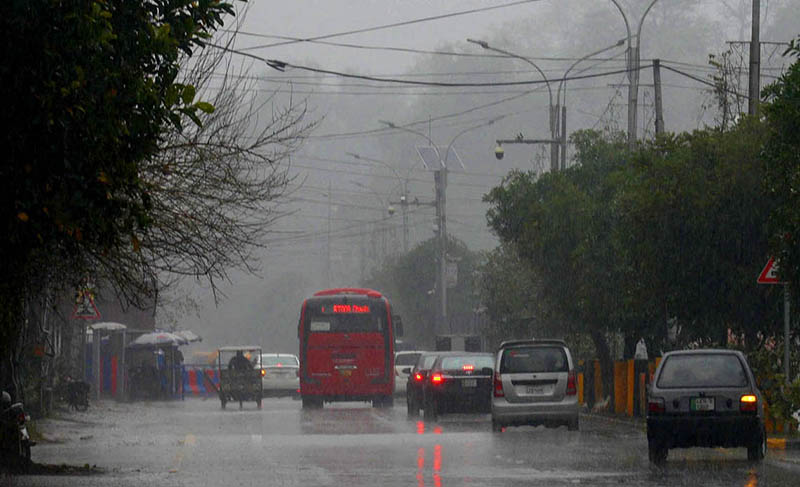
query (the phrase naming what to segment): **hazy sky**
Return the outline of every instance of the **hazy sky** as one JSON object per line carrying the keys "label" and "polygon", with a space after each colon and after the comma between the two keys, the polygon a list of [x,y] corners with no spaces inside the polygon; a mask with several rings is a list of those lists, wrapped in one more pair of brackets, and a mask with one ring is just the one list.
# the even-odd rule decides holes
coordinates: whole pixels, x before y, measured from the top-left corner
{"label": "hazy sky", "polygon": [[[399,196],[397,175],[416,164],[415,146],[426,143],[421,137],[399,131],[374,133],[382,128],[379,119],[402,123],[430,119],[432,123],[411,126],[445,145],[459,136],[456,146],[468,170],[452,176],[448,190],[448,232],[465,241],[471,249],[491,249],[495,241],[486,228],[484,195],[510,169],[534,170],[543,166],[541,155],[528,148],[508,146],[502,165],[491,156],[496,138],[546,135],[547,90],[527,91],[530,87],[436,89],[400,87],[320,75],[296,69],[281,74],[256,61],[252,73],[260,76],[259,91],[284,90],[307,100],[310,110],[323,122],[292,160],[293,170],[303,184],[293,196],[305,202],[278,226],[288,234],[312,231],[314,238],[285,239],[260,257],[261,276],[232,271],[222,289],[226,296],[217,308],[206,286],[188,283],[186,288],[199,305],[198,316],[192,313],[177,317],[180,325],[206,335],[205,348],[248,341],[276,351],[296,351],[296,320],[301,299],[322,286],[326,221],[330,220],[334,229],[353,228],[354,237],[336,236],[331,245],[338,285],[355,285],[377,254],[397,251],[400,239],[399,213],[387,222],[385,207]],[[353,74],[428,80],[503,81],[540,79],[540,75],[520,60],[432,55],[417,51],[442,51],[487,55],[480,47],[465,42],[467,37],[492,41],[492,45],[535,58],[550,79],[559,79],[572,60],[625,38],[624,22],[611,0],[542,0],[524,3],[505,0],[301,0],[281,1],[251,0],[235,47],[262,58]],[[658,58],[698,78],[709,80],[708,55],[726,49],[726,41],[748,39],[749,0],[658,0],[642,29],[642,60]],[[569,82],[569,131],[609,126],[625,130],[625,73],[612,77]],[[667,70],[663,71],[666,129],[673,131],[693,130],[714,122],[706,86]],[[796,34],[799,0],[762,0],[762,39],[783,41]],[[411,244],[432,237],[433,210],[420,207],[409,217]],[[642,131],[652,128],[652,71],[645,70],[640,94]],[[422,201],[433,199],[431,175],[418,166],[411,174],[410,194]],[[268,47],[258,47],[287,41],[283,38],[310,38],[400,23],[404,25],[320,40],[349,46],[304,42]],[[590,71],[624,69],[624,47],[603,54],[612,59],[599,61]],[[764,47],[765,82],[778,74],[780,47]],[[619,0],[634,29],[649,0]],[[385,161],[376,166],[347,154],[355,153]],[[503,5],[507,7],[460,15],[452,14]],[[461,130],[483,126],[461,138]],[[495,117],[504,117],[490,128],[486,124]],[[419,22],[415,20],[439,16],[444,18]]]}

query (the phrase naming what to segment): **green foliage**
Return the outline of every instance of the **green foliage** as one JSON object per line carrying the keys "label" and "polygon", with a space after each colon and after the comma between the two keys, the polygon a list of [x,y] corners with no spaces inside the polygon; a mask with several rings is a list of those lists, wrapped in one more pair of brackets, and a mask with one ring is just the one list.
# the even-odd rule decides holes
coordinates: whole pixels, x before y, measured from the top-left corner
{"label": "green foliage", "polygon": [[[638,338],[644,337],[650,351],[694,344],[725,345],[729,329],[753,348],[777,332],[779,302],[773,290],[755,286],[755,277],[768,256],[764,224],[771,207],[760,185],[765,170],[759,147],[765,131],[764,124],[747,118],[727,131],[708,130],[659,138],[630,152],[619,135],[606,138],[595,132],[579,132],[572,138],[578,150],[573,169],[537,178],[534,174],[514,172],[488,195],[490,224],[502,241],[512,246],[545,284],[541,294],[547,316],[565,330],[590,334],[601,360],[606,353],[605,335],[622,332],[630,355]],[[680,330],[677,343],[667,341],[667,321],[677,320]]]}
{"label": "green foliage", "polygon": [[[768,414],[776,424],[782,424],[788,422],[792,425],[791,430],[796,431],[798,421],[791,416],[794,412],[800,410],[800,376],[796,377],[793,382],[787,383],[783,365],[784,351],[782,342],[776,340],[770,342],[768,346],[760,348],[748,354],[748,361],[756,377],[756,381],[768,406]],[[793,350],[790,356],[790,370],[797,371],[800,364],[800,355],[797,350]]]}
{"label": "green foliage", "polygon": [[[765,88],[763,93],[769,102],[763,109],[768,129],[768,134],[764,149],[764,157],[767,163],[767,171],[764,178],[764,182],[768,196],[775,204],[775,209],[770,216],[769,224],[770,246],[773,254],[780,259],[779,271],[783,279],[793,283],[800,283],[800,37],[791,43],[784,54],[796,58],[789,68],[776,82]],[[795,297],[800,296],[799,286],[793,286]]]}
{"label": "green foliage", "polygon": [[[202,46],[211,33],[222,25],[222,16],[233,13],[232,3],[216,0],[12,0],[0,3],[0,26],[5,46],[0,63],[0,75],[6,99],[0,118],[4,162],[0,167],[0,205],[5,237],[0,247],[3,257],[0,269],[5,281],[0,287],[0,308],[9,310],[10,319],[1,320],[0,356],[4,358],[19,336],[25,303],[47,287],[71,287],[100,261],[138,261],[142,235],[153,225],[151,196],[142,176],[142,165],[156,157],[165,131],[180,127],[186,118],[200,124],[199,114],[214,108],[197,100],[195,87],[177,83],[180,60]],[[136,276],[138,280],[152,282],[152,276]]]}

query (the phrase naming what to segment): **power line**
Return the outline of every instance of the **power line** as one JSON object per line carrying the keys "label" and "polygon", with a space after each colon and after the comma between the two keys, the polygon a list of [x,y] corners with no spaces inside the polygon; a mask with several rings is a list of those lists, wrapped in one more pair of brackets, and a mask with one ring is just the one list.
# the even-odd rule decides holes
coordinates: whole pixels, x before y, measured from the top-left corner
{"label": "power line", "polygon": [[326,39],[382,30],[405,26],[449,18],[511,7],[529,3],[538,2],[542,0],[520,0],[514,2],[486,7],[421,18],[405,21],[335,33],[306,38],[295,38],[281,42],[247,48],[246,50],[263,49],[306,42],[312,42]]}

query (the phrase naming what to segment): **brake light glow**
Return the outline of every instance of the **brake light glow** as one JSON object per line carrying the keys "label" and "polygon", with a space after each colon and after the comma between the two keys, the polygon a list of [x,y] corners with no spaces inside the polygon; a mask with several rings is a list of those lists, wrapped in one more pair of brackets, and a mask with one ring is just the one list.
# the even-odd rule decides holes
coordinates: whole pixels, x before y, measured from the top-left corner
{"label": "brake light glow", "polygon": [[266,371],[265,369],[261,369],[260,372],[262,377],[264,377],[266,375]]}
{"label": "brake light glow", "polygon": [[494,397],[504,397],[504,393],[501,376],[497,372],[494,376]]}
{"label": "brake light glow", "polygon": [[431,382],[434,384],[440,384],[444,381],[443,377],[441,373],[433,373],[431,377]]}
{"label": "brake light glow", "polygon": [[416,381],[421,381],[423,380],[423,376],[419,373],[415,373],[414,377]]}
{"label": "brake light glow", "polygon": [[282,367],[282,362],[281,364],[280,362],[275,365],[278,367]]}
{"label": "brake light glow", "polygon": [[470,364],[466,364],[462,366],[462,369],[465,371],[473,371],[474,369],[474,365]]}
{"label": "brake light glow", "polygon": [[648,413],[665,413],[665,404],[663,398],[650,398],[648,401]]}
{"label": "brake light glow", "polygon": [[757,412],[757,397],[752,394],[748,394],[741,396],[740,401],[740,411],[745,412]]}
{"label": "brake light glow", "polygon": [[567,384],[566,389],[566,395],[571,396],[576,395],[577,393],[576,379],[576,375],[574,370],[570,370],[568,374]]}

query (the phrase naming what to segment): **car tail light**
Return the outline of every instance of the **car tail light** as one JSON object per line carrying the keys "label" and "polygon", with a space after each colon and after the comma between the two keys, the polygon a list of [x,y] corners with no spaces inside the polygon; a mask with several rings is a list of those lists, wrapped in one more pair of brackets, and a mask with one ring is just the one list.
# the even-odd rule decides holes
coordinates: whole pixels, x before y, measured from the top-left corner
{"label": "car tail light", "polygon": [[418,373],[415,373],[414,377],[416,381],[422,381],[423,379],[423,378],[422,374]]}
{"label": "car tail light", "polygon": [[740,399],[740,412],[757,412],[757,397],[751,393],[746,395],[742,395]]}
{"label": "car tail light", "polygon": [[431,382],[434,384],[440,384],[444,382],[444,379],[441,373],[433,373],[431,376]]}
{"label": "car tail light", "polygon": [[266,369],[261,369],[260,372],[262,377],[264,377],[266,374]]}
{"label": "car tail light", "polygon": [[577,394],[576,375],[574,370],[570,370],[568,374],[566,390],[566,395],[571,396]]}
{"label": "car tail light", "polygon": [[665,412],[665,403],[663,398],[650,398],[648,401],[648,413],[654,413],[659,414]]}
{"label": "car tail light", "polygon": [[500,375],[501,374],[496,373],[494,377],[494,396],[497,397],[504,397],[504,392],[502,383],[502,379]]}
{"label": "car tail light", "polygon": [[474,371],[474,365],[470,364],[466,364],[462,366],[462,369],[465,371]]}

